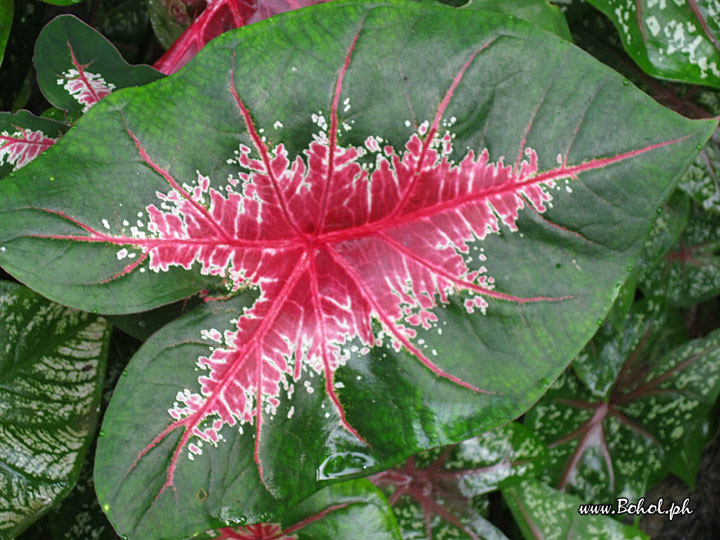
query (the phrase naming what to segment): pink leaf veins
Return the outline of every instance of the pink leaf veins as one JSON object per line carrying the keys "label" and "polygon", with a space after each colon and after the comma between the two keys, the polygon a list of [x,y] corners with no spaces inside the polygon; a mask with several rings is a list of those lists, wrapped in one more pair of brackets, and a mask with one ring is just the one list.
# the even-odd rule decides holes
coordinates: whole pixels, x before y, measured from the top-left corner
{"label": "pink leaf veins", "polygon": [[[311,116],[319,131],[302,155],[290,156],[282,144],[271,147],[254,124],[251,113],[233,83],[234,66],[228,87],[240,124],[250,137],[252,147],[241,144],[230,161],[239,171],[218,189],[199,171],[193,185],[182,184],[147,151],[140,137],[126,127],[141,159],[166,182],[167,190],[157,193],[158,201],[145,207],[148,223],[129,228],[132,234],[113,234],[52,211],[82,228],[85,234],[51,238],[118,245],[117,258],[128,261],[109,281],[136,271],[166,272],[170,267],[200,268],[201,273],[226,277],[234,291],[251,285],[261,292],[257,301],[232,321],[232,331],[206,330],[201,335],[212,346],[211,353],[198,359],[200,389],[180,391],[169,413],[173,420],[138,456],[131,470],[174,430],[183,432],[169,462],[167,478],[158,495],[171,485],[184,447],[190,460],[202,452],[202,443],[219,444],[223,425],[255,424],[255,460],[262,479],[259,445],[263,417],[275,415],[283,392],[291,399],[295,384],[302,379],[306,391],[312,392],[316,373],[335,409],[335,420],[363,442],[345,415],[333,374],[349,360],[355,343],[361,342],[360,354],[383,342],[409,352],[430,372],[473,393],[488,392],[443,370],[434,359],[437,353],[418,338],[418,330],[435,329],[435,308],[447,303],[451,295],[463,293],[466,311],[485,311],[491,301],[522,303],[564,300],[568,298],[520,297],[497,290],[484,265],[471,270],[470,244],[504,227],[514,232],[519,211],[526,206],[543,213],[552,197],[549,191],[559,179],[574,180],[584,171],[601,168],[675,142],[667,141],[617,155],[570,166],[561,155],[556,168],[539,172],[537,153],[523,142],[514,165],[491,161],[488,150],[468,150],[462,159],[453,162],[453,120],[443,116],[467,69],[491,41],[473,53],[457,73],[431,120],[422,123],[398,151],[379,136],[367,136],[363,146],[340,145],[338,135],[353,128],[339,117],[351,107],[349,98],[343,99],[343,80],[351,60],[354,41],[338,74],[328,120],[321,110]],[[373,323],[382,329],[375,335]],[[105,219],[101,228],[111,229]]]}
{"label": "pink leaf veins", "polygon": [[0,132],[0,166],[3,162],[13,165],[13,171],[22,167],[34,159],[41,153],[56,142],[56,139],[47,137],[44,133],[39,130],[34,130],[19,127],[12,133],[5,131]]}
{"label": "pink leaf veins", "polygon": [[83,113],[87,112],[90,107],[109,94],[116,88],[114,84],[106,82],[100,74],[94,73],[87,71],[88,64],[81,64],[76,58],[73,47],[68,41],[67,43],[71,56],[71,60],[74,67],[62,73],[62,77],[57,79],[57,84],[62,86],[75,100],[83,106]]}

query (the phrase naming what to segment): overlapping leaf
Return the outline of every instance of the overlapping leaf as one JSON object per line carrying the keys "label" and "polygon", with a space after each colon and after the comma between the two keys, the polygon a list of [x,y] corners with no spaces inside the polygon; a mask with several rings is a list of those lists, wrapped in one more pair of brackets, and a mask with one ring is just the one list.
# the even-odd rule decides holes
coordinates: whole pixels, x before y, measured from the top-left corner
{"label": "overlapping leaf", "polygon": [[656,300],[650,299],[634,308],[624,328],[613,336],[600,335],[594,339],[576,369],[587,383],[583,384],[572,372],[566,373],[526,417],[528,425],[546,439],[550,449],[549,479],[558,488],[571,490],[588,502],[612,501],[621,495],[637,501],[655,481],[671,471],[692,484],[705,438],[707,415],[720,390],[718,334],[684,344],[663,355],[673,344],[684,342],[682,321],[672,321]]}
{"label": "overlapping leaf", "polygon": [[14,537],[70,491],[77,480],[84,455],[94,433],[107,353],[108,326],[102,319],[49,302],[26,288],[10,282],[0,282],[0,537]]}
{"label": "overlapping leaf", "polygon": [[116,89],[142,85],[158,79],[163,76],[148,65],[131,66],[127,64],[112,44],[99,33],[78,19],[70,15],[62,15],[50,22],[41,32],[35,45],[34,63],[40,88],[46,98],[52,105],[68,112],[71,119],[78,117],[96,103]]}
{"label": "overlapping leaf", "polygon": [[653,76],[716,87],[720,87],[720,8],[715,0],[693,0],[679,1],[651,0],[647,2],[622,2],[615,0],[589,0],[589,2],[608,16],[617,27],[626,50],[642,69]]}
{"label": "overlapping leaf", "polygon": [[690,214],[687,226],[680,237],[677,245],[670,249],[657,264],[647,269],[641,277],[640,286],[647,294],[662,295],[675,305],[688,306],[715,296],[720,292],[720,257],[717,252],[720,247],[720,214],[694,209]]}
{"label": "overlapping leaf", "polygon": [[370,478],[377,486],[387,492],[405,540],[419,539],[462,538],[473,540],[484,539],[492,540],[505,538],[501,531],[484,518],[488,499],[482,496],[488,492],[520,482],[524,479],[535,475],[546,466],[547,453],[543,444],[520,424],[511,423],[451,447],[434,449],[409,458],[404,465],[381,472]]}
{"label": "overlapping leaf", "polygon": [[[506,16],[416,4],[332,3],[285,15],[218,38],[179,74],[144,88],[107,97],[85,115],[71,135],[0,186],[0,263],[18,278],[71,305],[112,313],[144,311],[210,288],[210,297],[232,296],[229,300],[210,302],[156,333],[137,354],[110,407],[98,453],[96,484],[100,500],[122,533],[140,538],[176,537],[237,519],[266,521],[332,480],[378,470],[421,449],[453,442],[515,418],[534,402],[584,344],[608,310],[659,208],[715,123],[687,121],[662,109],[566,42]],[[201,487],[209,494],[202,504],[195,495]]]}
{"label": "overlapping leaf", "polygon": [[335,540],[342,538],[362,538],[366,540],[401,540],[394,515],[381,493],[366,480],[356,480],[330,486],[318,492],[293,509],[276,522],[261,523],[243,526],[230,526],[207,532],[196,537],[200,540]]}
{"label": "overlapping leaf", "polygon": [[56,142],[59,137],[68,129],[67,125],[48,118],[39,118],[26,111],[19,111],[15,114],[7,113],[0,113],[0,178],[1,178],[27,164]]}
{"label": "overlapping leaf", "polygon": [[562,538],[569,540],[584,540],[590,538],[598,540],[647,540],[648,536],[636,528],[622,524],[605,515],[580,515],[579,509],[583,501],[576,497],[557,491],[537,481],[531,480],[503,490],[503,495],[527,540],[540,540]]}

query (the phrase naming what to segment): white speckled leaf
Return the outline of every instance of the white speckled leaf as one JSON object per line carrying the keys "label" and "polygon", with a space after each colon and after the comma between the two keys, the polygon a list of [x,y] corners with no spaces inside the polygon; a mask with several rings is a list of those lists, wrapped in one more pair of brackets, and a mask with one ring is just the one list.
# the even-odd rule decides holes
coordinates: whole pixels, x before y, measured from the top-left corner
{"label": "white speckled leaf", "polygon": [[618,29],[625,48],[642,69],[653,76],[716,87],[720,87],[720,2],[716,0],[587,0],[608,16]]}
{"label": "white speckled leaf", "polygon": [[648,537],[636,528],[624,525],[608,517],[593,515],[579,515],[578,508],[583,502],[576,497],[557,491],[536,481],[527,481],[522,484],[504,489],[503,495],[525,537],[530,540],[589,540],[647,539]]}
{"label": "white speckled leaf", "polygon": [[[650,299],[634,309],[623,332],[604,340],[605,352],[599,356],[597,364],[604,360],[613,365],[607,371],[616,374],[605,395],[597,391],[607,387],[591,380],[595,394],[571,371],[563,375],[540,402],[526,416],[526,423],[548,442],[551,461],[546,480],[557,488],[570,490],[589,502],[603,502],[621,496],[637,499],[645,494],[648,487],[671,471],[689,483],[693,482],[706,436],[709,412],[720,390],[720,333],[714,333],[702,340],[684,343],[682,323],[664,310],[655,299]],[[621,369],[610,357],[610,352],[626,358]]]}
{"label": "white speckled leaf", "polygon": [[683,232],[674,248],[667,252],[660,261],[641,276],[640,288],[647,294],[664,296],[672,304],[685,307],[708,299],[720,293],[720,257],[717,253],[720,248],[720,214],[695,209],[691,211],[687,226]]}
{"label": "white speckled leaf", "polygon": [[716,131],[681,179],[679,188],[689,194],[703,209],[720,213],[720,132]]}
{"label": "white speckled leaf", "polygon": [[81,463],[94,432],[107,352],[108,326],[101,318],[49,302],[25,287],[10,282],[0,282],[0,538],[13,537],[68,493],[78,478]]}
{"label": "white speckled leaf", "polygon": [[404,465],[375,475],[370,479],[386,492],[397,517],[404,540],[440,540],[448,538],[476,540],[501,540],[507,537],[486,519],[488,511],[488,500],[484,495],[501,487],[513,485],[538,474],[547,465],[547,452],[541,441],[522,425],[510,423],[453,446],[437,448],[420,453],[408,459]]}

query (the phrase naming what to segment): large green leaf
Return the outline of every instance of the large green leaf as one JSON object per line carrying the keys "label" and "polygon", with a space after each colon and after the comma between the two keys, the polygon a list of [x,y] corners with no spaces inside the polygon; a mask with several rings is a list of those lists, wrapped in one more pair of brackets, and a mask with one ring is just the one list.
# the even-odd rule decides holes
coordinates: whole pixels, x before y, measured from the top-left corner
{"label": "large green leaf", "polygon": [[506,538],[502,532],[486,519],[488,503],[485,493],[515,484],[538,474],[547,465],[547,452],[542,442],[519,423],[510,423],[453,446],[436,448],[411,457],[402,465],[371,476],[371,481],[386,492],[397,517],[404,540],[438,540],[443,538],[501,540]]}
{"label": "large green leaf", "polygon": [[[589,510],[579,498],[560,492],[538,482],[531,480],[522,484],[504,489],[503,496],[514,515],[526,539],[531,540],[548,540],[561,538],[568,540],[647,540],[648,536],[636,528],[624,525],[603,514],[583,513]],[[607,510],[614,511],[613,507]]]}
{"label": "large green leaf", "polygon": [[587,502],[608,502],[622,495],[636,501],[670,470],[692,485],[708,430],[708,415],[720,391],[720,333],[680,345],[668,352],[675,344],[684,342],[682,320],[672,320],[672,312],[668,313],[656,299],[647,299],[634,307],[624,328],[613,335],[601,334],[595,337],[588,351],[578,359],[575,369],[583,378],[584,384],[571,372],[566,373],[526,417],[526,423],[547,441],[550,449],[551,464],[548,470],[548,478],[557,488],[573,490]]}
{"label": "large green leaf", "polygon": [[622,0],[587,0],[612,20],[617,27],[626,50],[644,71],[657,77],[711,86],[720,87],[720,8],[716,0],[650,0],[646,2],[629,2]]}
{"label": "large green leaf", "polygon": [[104,98],[56,146],[0,184],[0,264],[20,279],[68,305],[117,314],[149,310],[206,289],[231,299],[207,303],[157,332],[140,350],[119,385],[107,414],[96,465],[96,489],[120,533],[136,538],[174,538],[236,519],[267,521],[329,482],[378,471],[424,448],[453,443],[516,418],[536,401],[590,338],[612,304],[661,206],[717,123],[686,120],[666,110],[564,40],[505,15],[418,4],[334,2],[281,16],[219,37],[178,74],[140,89],[127,89]]}
{"label": "large green leaf", "polygon": [[26,288],[10,282],[0,282],[0,518],[0,538],[13,537],[66,495],[77,481],[83,458],[94,433],[107,354],[108,326],[102,319],[49,302]]}

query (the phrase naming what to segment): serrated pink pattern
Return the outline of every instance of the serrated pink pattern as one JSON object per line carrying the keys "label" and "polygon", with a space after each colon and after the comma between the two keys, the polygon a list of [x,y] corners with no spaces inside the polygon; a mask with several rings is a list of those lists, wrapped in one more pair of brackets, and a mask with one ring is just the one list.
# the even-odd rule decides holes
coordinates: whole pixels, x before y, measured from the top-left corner
{"label": "serrated pink pattern", "polygon": [[48,137],[40,130],[33,130],[26,128],[19,128],[11,134],[6,131],[0,132],[0,165],[4,162],[13,165],[13,171],[17,170],[25,165],[34,159],[45,150],[56,142],[56,139]]}
{"label": "serrated pink pattern", "polygon": [[[551,198],[549,190],[558,179],[574,180],[583,172],[608,166],[678,141],[664,141],[612,156],[567,166],[568,148],[554,169],[538,172],[538,154],[523,142],[514,165],[506,165],[502,157],[493,163],[487,150],[456,152],[444,112],[475,57],[492,44],[492,40],[471,54],[449,86],[432,119],[417,126],[399,150],[385,143],[381,136],[363,137],[365,146],[341,144],[338,135],[352,128],[339,120],[343,82],[355,44],[354,40],[338,75],[327,122],[321,113],[312,116],[319,129],[302,155],[290,156],[283,144],[271,147],[255,126],[252,115],[235,86],[233,64],[228,87],[248,140],[239,146],[234,161],[240,170],[222,186],[199,173],[193,185],[183,185],[149,153],[142,139],[128,125],[127,132],[143,162],[165,180],[166,189],[157,192],[158,201],[147,206],[147,232],[135,231],[131,237],[103,232],[58,211],[52,211],[83,229],[86,234],[74,236],[47,235],[52,238],[119,245],[118,260],[127,256],[130,247],[139,258],[121,267],[108,281],[139,270],[163,272],[172,267],[199,268],[202,273],[227,277],[232,291],[251,286],[261,294],[254,304],[236,317],[230,330],[207,329],[202,334],[211,341],[211,353],[198,359],[200,390],[184,389],[169,410],[173,421],[140,452],[130,471],[175,429],[183,430],[168,465],[168,476],[157,496],[170,486],[184,447],[191,459],[202,452],[202,443],[218,444],[224,425],[253,424],[255,432],[255,461],[263,479],[260,443],[264,415],[275,415],[282,400],[288,399],[301,378],[310,393],[316,372],[335,410],[333,418],[363,442],[363,438],[347,420],[334,379],[335,370],[349,360],[351,341],[362,355],[381,342],[407,351],[435,375],[467,389],[469,394],[493,391],[480,388],[446,371],[431,358],[435,352],[418,335],[438,322],[434,310],[461,292],[466,311],[485,310],[490,300],[520,303],[567,300],[571,297],[520,297],[496,290],[484,266],[470,258],[484,259],[471,245],[504,227],[516,231],[519,211],[527,206],[542,214]],[[348,98],[342,102],[343,111],[351,106]]]}

